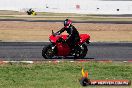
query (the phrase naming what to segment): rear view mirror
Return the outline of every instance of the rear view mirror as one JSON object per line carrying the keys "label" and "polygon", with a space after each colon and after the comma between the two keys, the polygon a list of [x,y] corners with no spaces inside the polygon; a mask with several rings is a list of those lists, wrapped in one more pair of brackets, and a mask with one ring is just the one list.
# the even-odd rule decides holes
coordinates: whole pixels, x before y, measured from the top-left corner
{"label": "rear view mirror", "polygon": [[54,31],[52,29],[52,35],[54,35]]}

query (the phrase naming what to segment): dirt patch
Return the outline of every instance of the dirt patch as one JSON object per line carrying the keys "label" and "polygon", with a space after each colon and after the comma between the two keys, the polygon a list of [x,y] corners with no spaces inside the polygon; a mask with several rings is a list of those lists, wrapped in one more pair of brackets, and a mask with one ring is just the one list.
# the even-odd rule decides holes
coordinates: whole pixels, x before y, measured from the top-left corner
{"label": "dirt patch", "polygon": [[[24,22],[12,21],[14,22],[6,21],[1,21],[0,26],[0,40],[3,41],[48,41],[48,38],[51,33],[51,30],[57,31],[63,27],[63,23],[59,22]],[[132,24],[102,24],[98,23],[94,24],[90,23],[73,23],[80,33],[87,33],[91,35],[91,41],[132,41]]]}
{"label": "dirt patch", "polygon": [[[10,21],[1,21],[0,24],[0,29],[11,29],[9,30],[15,29],[19,30],[20,29],[34,29],[49,30],[58,30],[62,28],[63,27],[63,23],[61,22],[26,22],[12,21],[14,22]],[[95,23],[73,23],[74,26],[80,31],[131,31],[132,29],[132,24],[111,24]]]}

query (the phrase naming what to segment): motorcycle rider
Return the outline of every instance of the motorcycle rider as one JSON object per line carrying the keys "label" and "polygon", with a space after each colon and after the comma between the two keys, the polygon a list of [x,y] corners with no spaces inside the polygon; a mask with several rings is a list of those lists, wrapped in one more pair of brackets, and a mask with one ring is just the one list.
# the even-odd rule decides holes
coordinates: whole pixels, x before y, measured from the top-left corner
{"label": "motorcycle rider", "polygon": [[64,26],[61,30],[57,31],[54,35],[60,35],[62,32],[67,31],[68,35],[69,34],[66,40],[66,43],[71,47],[69,48],[74,49],[75,45],[75,43],[80,41],[79,33],[76,28],[72,25],[72,21],[68,19],[67,18],[64,22]]}

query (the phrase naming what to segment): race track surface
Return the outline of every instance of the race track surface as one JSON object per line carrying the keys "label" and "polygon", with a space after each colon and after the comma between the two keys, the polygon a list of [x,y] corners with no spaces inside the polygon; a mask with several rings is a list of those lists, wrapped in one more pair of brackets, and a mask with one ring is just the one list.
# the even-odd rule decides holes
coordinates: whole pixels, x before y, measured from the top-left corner
{"label": "race track surface", "polygon": [[[73,21],[73,23],[97,23],[110,24],[132,24],[132,21]],[[0,21],[15,21],[28,22],[63,22],[63,20],[33,20],[19,19],[0,19]]]}
{"label": "race track surface", "polygon": [[[38,60],[36,61],[41,60],[46,60],[42,57],[41,52],[43,48],[44,47],[50,43],[46,42],[0,42],[0,60],[18,60],[16,61],[23,60]],[[97,42],[93,42],[91,43],[89,44],[91,45],[87,45],[87,46],[89,50],[86,57],[81,59],[96,60],[106,60],[121,61],[132,60],[132,43],[107,43]],[[69,59],[71,58],[66,58]]]}

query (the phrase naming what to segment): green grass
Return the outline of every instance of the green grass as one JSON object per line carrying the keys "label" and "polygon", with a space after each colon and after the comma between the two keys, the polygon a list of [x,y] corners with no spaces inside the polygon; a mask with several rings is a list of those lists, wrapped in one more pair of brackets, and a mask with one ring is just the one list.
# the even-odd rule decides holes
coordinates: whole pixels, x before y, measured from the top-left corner
{"label": "green grass", "polygon": [[[84,67],[89,73],[89,78],[92,79],[126,79],[131,80],[132,78],[132,63],[123,63],[119,62],[109,63],[102,63],[94,62],[80,63],[78,62],[74,63],[66,62],[63,62],[59,63],[45,63],[27,64],[21,64],[23,63],[15,64],[6,64],[0,65],[0,88],[82,88],[82,86],[80,85],[78,80],[81,76],[81,68]],[[97,88],[118,88],[118,87],[111,86],[113,87],[109,87],[101,86],[103,87],[98,86]],[[87,87],[90,88],[96,88],[93,86],[91,87]],[[122,85],[120,88],[124,88]],[[127,88],[129,88],[132,86],[128,86]]]}

